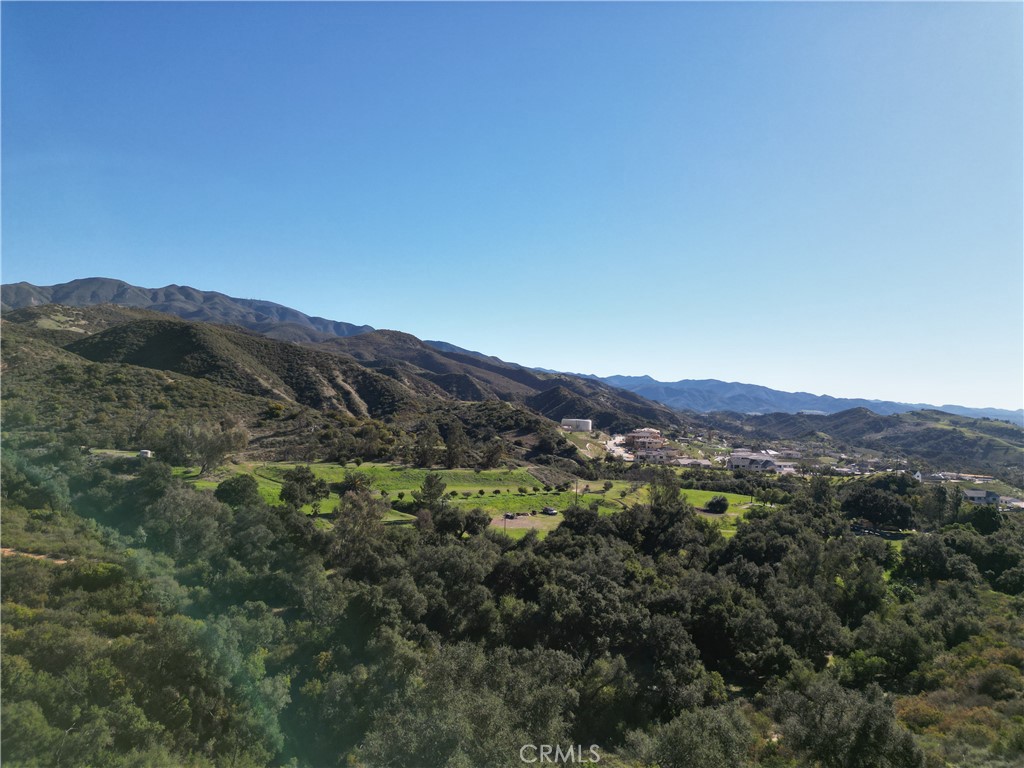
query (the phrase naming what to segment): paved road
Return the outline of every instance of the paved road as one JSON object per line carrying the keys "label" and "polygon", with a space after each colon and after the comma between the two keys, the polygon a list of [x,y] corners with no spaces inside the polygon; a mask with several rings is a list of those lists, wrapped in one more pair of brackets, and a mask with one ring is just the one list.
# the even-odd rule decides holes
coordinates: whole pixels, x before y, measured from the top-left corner
{"label": "paved road", "polygon": [[622,435],[613,435],[606,443],[606,449],[612,454],[626,461],[634,461],[634,456],[625,449],[622,443],[624,439]]}

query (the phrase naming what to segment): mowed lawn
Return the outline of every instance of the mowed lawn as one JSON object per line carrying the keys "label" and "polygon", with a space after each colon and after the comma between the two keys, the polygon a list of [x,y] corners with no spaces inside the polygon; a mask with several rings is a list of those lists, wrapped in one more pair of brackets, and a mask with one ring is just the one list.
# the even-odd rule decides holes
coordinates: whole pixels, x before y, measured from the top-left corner
{"label": "mowed lawn", "polygon": [[[404,502],[411,502],[413,492],[419,490],[427,474],[432,471],[441,476],[449,493],[455,491],[459,495],[448,502],[467,509],[480,507],[495,515],[510,511],[541,510],[544,506],[563,507],[569,504],[563,500],[573,494],[543,491],[543,484],[523,469],[498,469],[477,471],[469,469],[442,469],[430,470],[390,465],[365,463],[358,467],[343,467],[337,464],[316,463],[309,465],[314,474],[330,483],[341,482],[349,472],[366,476],[375,492],[385,491],[390,502],[398,502],[400,493]],[[245,473],[255,477],[261,496],[269,503],[278,504],[285,473],[299,466],[307,466],[301,462],[269,462],[227,465],[211,476],[198,478],[198,468],[176,468],[175,474],[189,481],[197,488],[213,490],[222,481],[233,474]],[[321,504],[321,512],[333,512],[340,500],[337,493],[333,492]],[[412,515],[393,510],[384,519],[395,522],[414,520]],[[308,514],[312,513],[312,505],[306,505],[302,510]],[[518,494],[519,486],[528,489],[526,495]]]}
{"label": "mowed lawn", "polygon": [[[689,503],[698,509],[698,514],[706,519],[715,523],[724,537],[729,538],[735,535],[737,524],[751,507],[751,501],[749,496],[736,494],[687,489],[682,492]],[[724,496],[729,502],[729,509],[723,514],[711,514],[702,511],[710,499],[717,496]]]}
{"label": "mowed lawn", "polygon": [[[260,496],[269,504],[279,504],[284,472],[304,464],[296,463],[264,463],[262,464],[241,464],[222,467],[213,477],[201,479],[196,478],[198,470],[194,468],[175,469],[175,473],[190,482],[195,488],[215,490],[218,484],[234,474],[250,474],[256,479]],[[412,522],[414,516],[390,509],[383,518],[385,522]],[[337,493],[331,492],[328,498],[321,502],[321,513],[334,512],[340,500]],[[306,514],[312,514],[313,510],[312,505],[304,505],[301,511]],[[317,465],[313,465],[315,474],[323,478],[323,473],[316,471]],[[317,521],[326,525],[328,521]]]}
{"label": "mowed lawn", "polygon": [[700,509],[704,508],[710,499],[719,496],[723,496],[729,501],[730,511],[734,508],[751,503],[751,497],[746,495],[708,491],[684,489],[682,493],[689,503]]}
{"label": "mowed lawn", "polygon": [[[396,504],[411,502],[429,472],[438,474],[446,486],[446,503],[465,510],[481,508],[491,516],[493,528],[502,530],[517,539],[533,528],[542,536],[557,527],[563,519],[561,512],[578,500],[579,506],[588,507],[596,501],[600,514],[611,514],[633,504],[647,502],[646,486],[637,488],[634,483],[618,480],[605,492],[604,481],[580,481],[578,491],[543,491],[543,484],[523,468],[482,470],[462,469],[424,469],[376,463],[345,467],[329,463],[314,463],[309,465],[314,474],[330,483],[342,482],[348,472],[366,476],[374,492],[384,491],[389,502]],[[255,477],[260,495],[270,504],[278,504],[285,473],[299,466],[307,466],[302,462],[268,462],[226,465],[213,474],[200,478],[197,468],[175,468],[175,474],[192,483],[196,488],[213,490],[220,482],[234,474],[245,473]],[[684,490],[683,494],[689,503],[700,509],[714,496],[725,496],[731,505],[725,515],[701,515],[718,523],[724,536],[734,535],[737,520],[742,517],[749,505],[749,496],[696,490]],[[413,515],[393,509],[384,518],[385,522],[407,523],[415,520]],[[341,499],[334,491],[321,504],[321,513],[333,512]],[[540,514],[544,507],[551,507],[559,512],[553,516]],[[527,513],[513,520],[504,521],[507,514]],[[307,504],[302,511],[311,515],[313,506]]]}
{"label": "mowed lawn", "polygon": [[[387,491],[392,498],[402,491],[407,495],[421,487],[428,473],[433,472],[440,475],[450,491],[478,490],[482,488],[489,492],[495,488],[515,490],[519,486],[529,487],[544,486],[524,469],[496,469],[475,471],[471,469],[423,469],[385,464],[365,463],[357,467],[353,466],[343,467],[337,464],[315,463],[309,465],[314,474],[330,483],[342,481],[347,473],[357,473],[367,477],[372,488],[377,491]],[[281,482],[285,472],[303,463],[268,463],[255,465],[260,475]]]}

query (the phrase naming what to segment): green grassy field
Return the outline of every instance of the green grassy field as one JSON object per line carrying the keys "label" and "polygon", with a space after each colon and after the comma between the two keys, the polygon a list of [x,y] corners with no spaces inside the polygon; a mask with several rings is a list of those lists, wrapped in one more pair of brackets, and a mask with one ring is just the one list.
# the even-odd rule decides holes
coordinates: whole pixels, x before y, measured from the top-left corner
{"label": "green grassy field", "polygon": [[730,507],[729,512],[734,508],[751,503],[751,497],[737,494],[708,491],[684,489],[682,493],[689,503],[698,508],[703,508],[711,498],[718,496],[724,496],[729,502]]}
{"label": "green grassy field", "polygon": [[[545,507],[564,510],[578,500],[579,506],[588,507],[596,501],[600,514],[610,514],[647,499],[646,486],[634,490],[632,482],[612,481],[612,487],[605,492],[604,481],[580,482],[578,491],[543,491],[543,484],[523,468],[482,470],[458,469],[427,470],[386,464],[365,463],[357,467],[323,463],[310,464],[314,474],[330,483],[341,482],[348,471],[368,477],[372,490],[387,492],[387,498],[393,504],[409,503],[430,471],[440,475],[449,494],[454,491],[456,496],[447,496],[447,503],[464,510],[481,508],[493,518],[492,527],[506,531],[511,537],[520,538],[532,527],[542,536],[556,528],[563,519],[563,515],[547,516],[538,513]],[[245,463],[226,465],[214,473],[199,478],[197,468],[175,468],[174,473],[200,489],[214,490],[219,483],[233,474],[246,473],[255,476],[262,499],[272,504],[278,503],[285,472],[305,464],[293,462]],[[714,496],[723,495],[729,500],[730,508],[724,515],[705,515],[717,523],[725,536],[734,535],[737,520],[744,516],[750,497],[733,494],[686,489],[683,494],[691,505],[701,508]],[[408,523],[414,520],[413,515],[393,509],[384,518],[385,522]],[[339,496],[333,492],[321,504],[321,513],[333,512],[339,502]],[[504,522],[503,514],[528,513],[532,511],[539,514]],[[310,504],[302,509],[307,515],[313,511]]]}
{"label": "green grassy field", "polygon": [[[354,472],[367,476],[373,489],[387,491],[392,497],[399,492],[409,493],[420,488],[427,474],[432,471],[441,475],[449,490],[476,490],[483,488],[489,492],[495,488],[515,490],[519,486],[530,487],[544,485],[523,469],[495,469],[478,471],[469,469],[437,469],[431,470],[375,463],[364,463],[358,467],[353,466],[343,467],[337,464],[316,463],[309,465],[314,474],[330,482],[339,482],[344,479],[346,472]],[[254,465],[259,475],[269,479],[280,481],[286,471],[300,465],[300,463],[269,463]]]}
{"label": "green grassy field", "polygon": [[571,432],[569,433],[562,433],[567,440],[574,445],[586,456],[590,458],[603,458],[607,452],[605,448],[605,443],[609,436],[602,434],[596,438],[592,436],[592,432]]}
{"label": "green grassy field", "polygon": [[[198,489],[214,490],[217,485],[232,474],[248,473],[256,479],[261,497],[269,504],[280,504],[280,493],[284,473],[299,464],[276,464],[241,464],[222,468],[211,477],[199,479],[197,468],[175,468],[175,474],[187,480]],[[412,522],[414,516],[391,509],[383,518],[385,522]],[[333,512],[340,500],[338,494],[332,492],[328,498],[321,503],[321,513]],[[306,505],[301,509],[306,514],[312,514],[312,505]],[[317,524],[330,526],[327,521],[318,520]],[[323,476],[319,471],[317,476]]]}
{"label": "green grassy field", "polygon": [[702,507],[714,496],[724,496],[729,500],[730,506],[724,514],[718,515],[698,511],[699,515],[716,524],[722,534],[726,538],[730,538],[736,534],[737,525],[750,509],[762,506],[750,503],[750,497],[735,494],[704,491],[686,490],[682,492],[687,496],[688,501],[696,507]]}

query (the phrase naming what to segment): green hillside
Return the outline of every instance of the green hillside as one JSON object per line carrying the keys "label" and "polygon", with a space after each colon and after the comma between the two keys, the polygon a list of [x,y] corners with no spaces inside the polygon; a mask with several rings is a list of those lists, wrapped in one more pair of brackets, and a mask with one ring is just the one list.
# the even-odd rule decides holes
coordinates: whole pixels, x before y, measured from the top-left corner
{"label": "green hillside", "polygon": [[937,469],[991,474],[1017,487],[1024,487],[1024,429],[1010,423],[991,419],[978,419],[934,411],[917,411],[882,417],[861,407],[831,415],[775,414],[745,417],[732,414],[712,414],[708,419],[715,427],[731,434],[736,442],[785,440],[819,450],[864,450],[900,458],[912,464]]}
{"label": "green hillside", "polygon": [[68,350],[96,362],[124,362],[154,369],[172,371],[210,380],[236,391],[298,403],[319,410],[340,410],[357,417],[388,415],[410,405],[415,395],[396,382],[339,356],[315,352],[301,347],[215,326],[161,318],[125,323],[66,345]]}

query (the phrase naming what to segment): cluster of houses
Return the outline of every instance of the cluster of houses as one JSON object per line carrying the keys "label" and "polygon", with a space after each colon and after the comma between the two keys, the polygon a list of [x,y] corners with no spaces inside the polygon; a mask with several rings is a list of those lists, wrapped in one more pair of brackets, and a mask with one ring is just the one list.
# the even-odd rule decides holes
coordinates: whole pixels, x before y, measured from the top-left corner
{"label": "cluster of houses", "polygon": [[[963,499],[969,503],[977,505],[994,505],[1000,507],[1007,507],[1024,508],[1024,501],[1015,497],[1005,496],[991,490],[968,488],[963,488]],[[993,480],[993,476],[950,472],[944,472],[925,474],[918,471],[913,473],[913,477],[919,481],[926,483],[985,483]]]}
{"label": "cluster of houses", "polygon": [[726,469],[741,469],[767,473],[786,474],[796,474],[796,467],[794,462],[785,460],[779,452],[769,450],[755,451],[744,449],[736,449],[731,453],[726,462]]}
{"label": "cluster of houses", "polygon": [[[671,446],[659,429],[646,427],[633,430],[621,438],[621,442],[614,446],[610,442],[608,448],[621,451],[620,445],[625,446],[631,454],[624,457],[640,462],[696,468],[711,468],[716,465],[710,460],[692,458],[681,453],[678,448]],[[777,474],[797,474],[796,462],[803,458],[800,452],[793,450],[755,450],[736,448],[724,460],[725,468]],[[969,503],[981,505],[1019,506],[1024,508],[1024,501],[1000,495],[994,491],[979,489],[964,489],[964,499]],[[945,473],[925,474],[916,471],[913,475],[918,481],[939,483],[946,482],[973,482],[978,483],[990,481],[992,477],[957,473]],[[567,431],[590,432],[593,428],[591,419],[565,419],[561,423],[562,428]],[[832,467],[833,472],[853,475],[872,474],[877,470],[872,466],[853,465],[845,467]]]}
{"label": "cluster of houses", "polygon": [[623,442],[632,452],[634,460],[652,464],[671,465],[698,468],[711,468],[713,464],[710,460],[692,458],[683,454],[676,448],[669,445],[669,441],[661,434],[660,430],[653,428],[640,428],[633,431],[624,436]]}

